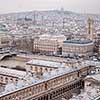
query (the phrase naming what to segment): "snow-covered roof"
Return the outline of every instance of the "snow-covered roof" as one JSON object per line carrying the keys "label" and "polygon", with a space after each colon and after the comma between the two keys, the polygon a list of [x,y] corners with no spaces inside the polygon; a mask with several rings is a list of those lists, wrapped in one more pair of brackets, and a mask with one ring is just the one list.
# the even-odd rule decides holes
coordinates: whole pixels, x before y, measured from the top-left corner
{"label": "snow-covered roof", "polygon": [[96,63],[96,67],[100,67],[100,62],[94,62]]}
{"label": "snow-covered roof", "polygon": [[100,98],[100,93],[99,91],[98,93],[96,88],[93,88],[87,92],[85,91],[77,96],[73,96],[70,100],[99,100]]}
{"label": "snow-covered roof", "polygon": [[63,64],[59,62],[48,61],[44,60],[38,60],[34,59],[27,62],[28,65],[34,65],[41,66],[46,67],[44,66],[48,67],[57,68],[61,66]]}
{"label": "snow-covered roof", "polygon": [[72,72],[71,68],[67,69],[69,68],[63,67],[62,68],[53,70],[53,71],[50,72],[52,73],[47,72],[43,74],[44,78],[42,79],[38,79],[34,76],[31,76],[27,74],[26,75],[24,78],[18,80],[17,84],[16,85],[12,83],[7,84],[4,92],[1,93],[0,96],[2,96],[10,93],[24,88],[37,84],[41,82],[43,82],[51,79],[65,74],[68,73]]}
{"label": "snow-covered roof", "polygon": [[66,39],[66,37],[64,35],[60,34],[61,35],[57,34],[42,34],[44,35],[40,35],[40,39],[45,40],[45,39],[52,40],[57,40],[59,42],[65,41]]}
{"label": "snow-covered roof", "polygon": [[95,80],[96,81],[100,82],[100,73],[97,74],[89,75],[85,78],[86,80],[91,79]]}
{"label": "snow-covered roof", "polygon": [[72,39],[64,41],[64,43],[68,43],[79,44],[83,44],[94,43],[90,40],[84,39]]}
{"label": "snow-covered roof", "polygon": [[[60,64],[60,67],[57,69],[52,70],[51,72],[47,72],[43,73],[43,78],[41,79],[37,79],[35,75],[31,76],[32,74],[31,75],[27,73],[26,75],[25,73],[25,75],[22,79],[18,80],[17,84],[14,86],[12,83],[11,86],[13,86],[13,87],[9,89],[9,88],[6,89],[10,91],[6,92],[5,91],[0,94],[0,96],[3,96],[7,94],[11,93],[15,91],[19,91],[18,90],[26,88],[39,83],[50,80],[51,79],[61,76],[65,74],[67,74],[71,72],[76,71],[82,68],[83,67],[83,68],[87,66],[77,67],[79,68],[75,69],[71,68],[73,67],[69,67],[65,66],[62,62],[62,65],[60,62],[58,65]],[[51,64],[48,60],[45,64],[46,64],[50,63],[52,66],[52,62]],[[12,72],[10,70],[7,72]],[[44,64],[43,61],[42,64]],[[36,61],[35,59],[34,62]],[[17,73],[16,71],[15,74]],[[33,61],[32,59],[31,61]],[[20,72],[19,74],[21,74]]]}
{"label": "snow-covered roof", "polygon": [[24,71],[20,71],[7,68],[4,68],[0,67],[0,74],[11,76],[15,77],[22,78],[25,76],[26,76],[26,72]]}
{"label": "snow-covered roof", "polygon": [[5,87],[5,91],[3,92],[7,92],[12,91],[16,89],[16,87],[14,83],[8,83]]}

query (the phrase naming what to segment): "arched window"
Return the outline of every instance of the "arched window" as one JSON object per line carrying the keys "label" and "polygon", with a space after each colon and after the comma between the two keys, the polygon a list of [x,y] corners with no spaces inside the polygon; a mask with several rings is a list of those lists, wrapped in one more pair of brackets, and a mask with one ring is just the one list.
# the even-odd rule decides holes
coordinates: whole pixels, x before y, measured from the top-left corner
{"label": "arched window", "polygon": [[38,69],[36,66],[35,69],[36,73]]}
{"label": "arched window", "polygon": [[5,78],[6,83],[8,83],[8,77]]}
{"label": "arched window", "polygon": [[45,71],[48,71],[47,67],[46,69],[45,67]]}

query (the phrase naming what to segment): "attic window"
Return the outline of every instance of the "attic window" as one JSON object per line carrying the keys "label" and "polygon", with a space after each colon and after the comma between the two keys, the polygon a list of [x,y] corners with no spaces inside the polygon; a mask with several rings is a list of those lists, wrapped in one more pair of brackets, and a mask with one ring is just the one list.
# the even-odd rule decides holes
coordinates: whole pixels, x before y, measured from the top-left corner
{"label": "attic window", "polygon": [[91,83],[90,83],[88,84],[87,85],[87,86],[91,86]]}

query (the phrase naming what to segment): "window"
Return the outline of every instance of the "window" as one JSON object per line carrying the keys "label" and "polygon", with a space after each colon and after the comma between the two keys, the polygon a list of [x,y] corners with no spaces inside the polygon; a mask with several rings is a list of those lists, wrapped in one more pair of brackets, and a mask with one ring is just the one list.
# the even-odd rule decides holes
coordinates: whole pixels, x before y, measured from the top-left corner
{"label": "window", "polygon": [[1,81],[3,81],[3,77],[1,75]]}
{"label": "window", "polygon": [[8,83],[8,77],[5,78],[6,83]]}

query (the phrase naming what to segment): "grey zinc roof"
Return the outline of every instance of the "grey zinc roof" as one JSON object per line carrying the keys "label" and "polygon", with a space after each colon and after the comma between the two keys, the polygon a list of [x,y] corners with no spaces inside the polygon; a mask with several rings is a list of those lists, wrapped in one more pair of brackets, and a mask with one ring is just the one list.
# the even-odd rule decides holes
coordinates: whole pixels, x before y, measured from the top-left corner
{"label": "grey zinc roof", "polygon": [[79,44],[83,44],[92,43],[92,41],[91,40],[83,39],[69,39],[71,40],[67,40],[62,43],[70,43]]}
{"label": "grey zinc roof", "polygon": [[28,61],[27,64],[31,65],[44,66],[45,68],[45,66],[49,67],[53,67],[57,68],[61,66],[62,64],[60,62],[56,62],[43,60],[38,60],[35,59]]}

